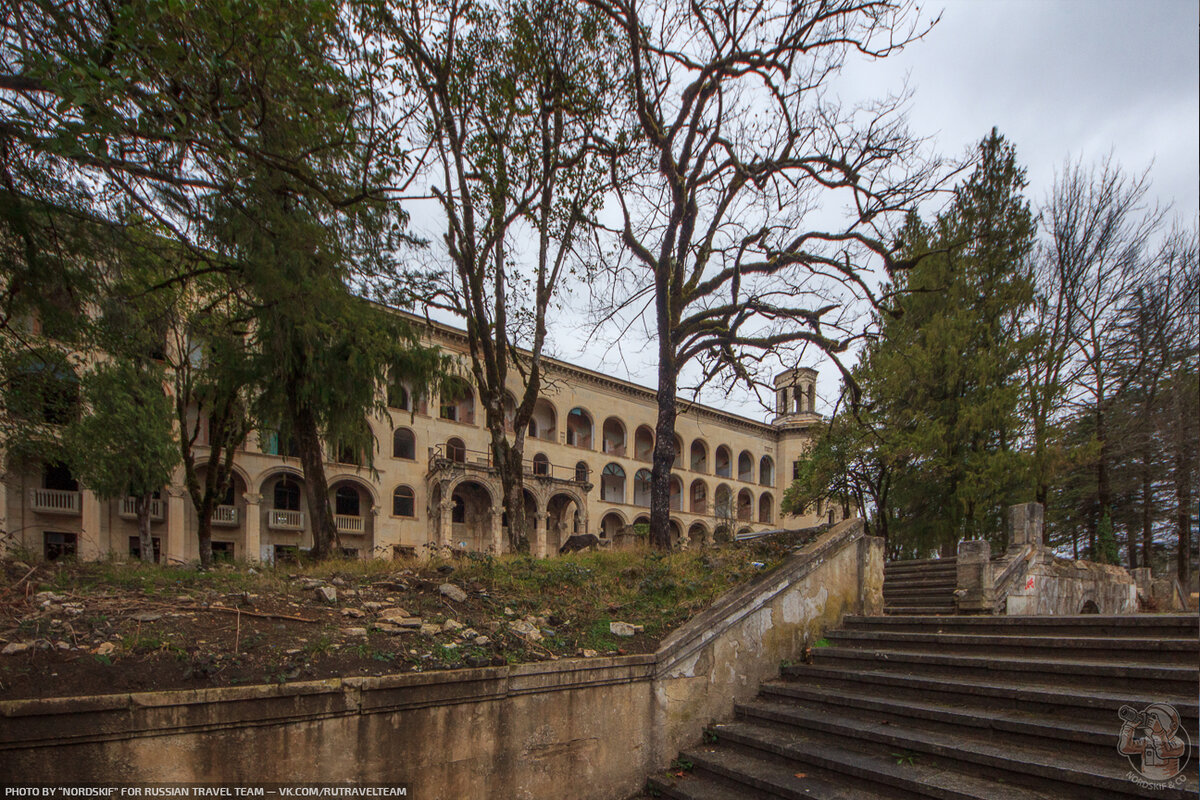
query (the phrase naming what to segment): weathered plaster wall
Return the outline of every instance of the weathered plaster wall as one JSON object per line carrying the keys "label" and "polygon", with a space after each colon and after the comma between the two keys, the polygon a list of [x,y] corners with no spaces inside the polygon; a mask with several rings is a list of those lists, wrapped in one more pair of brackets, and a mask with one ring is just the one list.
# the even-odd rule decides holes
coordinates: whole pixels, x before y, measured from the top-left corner
{"label": "weathered plaster wall", "polygon": [[666,639],[659,651],[654,690],[655,767],[665,767],[682,747],[698,739],[709,721],[730,717],[734,704],[755,697],[761,682],[778,676],[781,661],[800,658],[805,646],[819,639],[823,632],[836,626],[846,613],[880,613],[882,606],[883,540],[863,536],[862,520],[849,520],[839,524],[761,580],[731,594]]}
{"label": "weathered plaster wall", "polygon": [[1135,614],[1138,610],[1136,585],[1129,572],[1122,567],[1083,561],[1070,561],[1046,556],[1029,567],[1023,582],[1012,587],[1008,593],[1006,611],[1007,615],[1068,615],[1091,612],[1110,615]]}
{"label": "weathered plaster wall", "polygon": [[648,772],[665,764],[711,720],[730,715],[734,701],[754,695],[761,680],[777,674],[781,660],[798,657],[804,645],[839,623],[843,613],[878,613],[882,605],[883,543],[863,536],[861,521],[851,520],[836,526],[778,568],[730,594],[671,637],[655,655],[586,659],[458,671],[264,686],[0,702],[0,774],[9,784],[153,782],[372,782],[409,784],[419,800],[507,797],[618,800],[638,790]]}

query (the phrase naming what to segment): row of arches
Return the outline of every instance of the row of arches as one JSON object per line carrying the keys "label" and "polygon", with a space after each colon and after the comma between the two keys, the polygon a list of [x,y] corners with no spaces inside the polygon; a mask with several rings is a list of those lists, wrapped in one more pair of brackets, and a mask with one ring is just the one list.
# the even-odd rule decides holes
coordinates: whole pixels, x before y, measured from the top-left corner
{"label": "row of arches", "polygon": [[[393,432],[392,456],[397,459],[414,460],[416,453],[416,436],[410,428],[398,427]],[[702,439],[696,439],[691,444],[688,463],[690,471],[702,474],[709,474],[708,446]],[[734,478],[732,452],[727,445],[719,445],[715,450],[712,474],[717,477]],[[635,435],[634,459],[648,462],[652,460],[653,446],[653,434],[647,426],[640,426]],[[756,464],[751,452],[743,450],[736,460],[736,477],[740,482],[756,483]],[[571,413],[581,412],[576,421],[568,420],[568,443],[581,442],[578,446],[588,449],[591,435],[590,428],[580,428],[578,421],[584,417],[580,409],[574,409]],[[757,461],[757,482],[764,486],[775,486],[775,465],[771,456],[765,454]],[[621,457],[625,454],[624,439],[609,438],[606,432],[603,452]],[[554,429],[552,421],[540,421],[536,418],[529,423],[544,432],[549,431],[552,437]],[[681,470],[682,443],[676,435],[676,457],[673,468]],[[446,449],[466,450],[460,439],[450,438]],[[606,424],[620,422],[610,417]]]}
{"label": "row of arches", "polygon": [[[734,536],[734,527],[719,521],[712,529],[704,521],[695,521],[686,530],[686,539],[690,548],[711,542],[730,541]],[[598,534],[600,538],[611,540],[621,533],[631,529],[636,531],[639,526],[649,526],[649,516],[640,515],[630,521],[619,511],[609,511],[601,519]],[[679,520],[672,519],[668,522],[672,546],[678,546],[684,537],[684,529]],[[737,527],[738,534],[750,531],[750,527]]]}
{"label": "row of arches", "polygon": [[[725,484],[718,485],[713,494],[713,501],[710,509],[708,487],[704,480],[696,479],[690,485],[687,497],[687,512],[697,514],[733,518],[743,521],[756,521],[766,524],[773,523],[774,500],[771,492],[763,492],[756,501],[752,492],[744,488],[734,494],[732,488]],[[600,485],[601,502],[627,504],[627,476],[622,466],[614,462],[605,466],[601,472]],[[651,472],[647,469],[641,469],[634,474],[633,479],[631,501],[633,505],[649,507],[651,502]],[[672,474],[670,482],[670,509],[684,512],[684,487],[682,478]]]}

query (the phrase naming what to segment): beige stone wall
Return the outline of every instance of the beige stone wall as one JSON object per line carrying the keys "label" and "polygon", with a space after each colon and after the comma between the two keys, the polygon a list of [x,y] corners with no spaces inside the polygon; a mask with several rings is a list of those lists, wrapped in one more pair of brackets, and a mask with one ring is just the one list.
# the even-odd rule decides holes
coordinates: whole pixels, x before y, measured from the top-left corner
{"label": "beige stone wall", "polygon": [[[692,533],[710,540],[722,524],[732,532],[806,527],[828,519],[827,509],[782,519],[780,507],[783,491],[791,483],[792,463],[807,448],[820,417],[811,412],[783,414],[769,424],[686,402],[676,424],[681,450],[674,473],[680,488],[679,509],[671,513],[676,538]],[[546,456],[556,477],[573,476],[576,464],[585,463],[590,481],[580,532],[612,535],[617,528],[649,520],[649,501],[635,503],[635,480],[639,470],[650,470],[649,457],[639,457],[635,444],[638,428],[653,429],[657,413],[655,391],[561,362],[550,361],[542,421],[553,416],[553,431],[543,424],[538,437],[526,439],[525,457]],[[438,396],[410,402],[415,411],[396,409],[370,422],[377,442],[375,471],[330,461],[326,467],[331,494],[341,487],[352,487],[359,493],[363,533],[342,533],[343,545],[364,557],[390,557],[397,545],[423,552],[425,545],[438,543],[439,513],[430,472],[430,452],[456,437],[469,450],[468,463],[486,457],[489,439],[479,399],[473,401],[473,423],[441,419]],[[266,453],[269,436],[252,433],[236,461],[236,526],[213,526],[213,541],[231,543],[238,559],[255,560],[275,546],[311,547],[309,532],[282,530],[271,524],[275,485],[286,476],[303,481],[299,460]],[[7,525],[14,544],[40,554],[46,530],[77,533],[82,557],[125,556],[134,526],[117,515],[118,502],[86,501],[81,514],[67,515],[40,513],[29,508],[28,490],[40,485],[40,471],[7,474]],[[171,491],[163,491],[163,503],[172,509],[154,528],[170,560],[185,561],[197,559],[196,516],[189,498],[183,494],[181,469]],[[480,525],[452,528],[451,542],[466,540],[469,548],[490,546],[493,539],[487,510],[477,508]],[[593,424],[590,447],[568,444],[567,417],[574,408],[584,409]],[[440,325],[431,332],[431,341],[466,360],[463,334]],[[624,496],[619,502],[603,497],[601,475],[610,464],[624,471]],[[572,515],[563,518],[561,531],[550,520],[543,552],[553,555],[564,538],[575,531]],[[393,433],[398,427],[411,430],[415,439],[415,459],[393,457]],[[603,428],[610,419],[624,430],[624,451],[603,452]],[[528,481],[542,513],[561,485],[532,478]],[[414,491],[414,515],[393,515],[393,495],[401,485]],[[498,480],[467,474],[481,486],[491,509],[501,507]],[[811,369],[786,372],[781,392],[794,381],[807,387],[816,377]],[[729,491],[731,519],[717,517],[718,492]],[[717,474],[717,452],[727,448],[730,462],[728,477]],[[703,468],[694,469],[691,456],[694,444],[707,454]],[[703,486],[705,509],[693,509],[692,490]],[[740,498],[749,500],[749,519],[739,519]],[[739,476],[739,460],[744,454],[752,468]],[[300,511],[308,514],[302,497]]]}
{"label": "beige stone wall", "polygon": [[883,564],[882,542],[863,537],[861,523],[852,521],[834,528],[773,572],[721,599],[717,605],[669,638],[655,655],[586,659],[458,671],[261,686],[76,698],[0,702],[0,772],[10,784],[231,783],[379,782],[411,785],[418,800],[569,797],[581,800],[619,800],[640,789],[649,771],[663,767],[711,721],[729,716],[734,702],[755,695],[760,681],[777,675],[781,660],[798,657],[804,645],[839,623],[842,615],[880,608]]}

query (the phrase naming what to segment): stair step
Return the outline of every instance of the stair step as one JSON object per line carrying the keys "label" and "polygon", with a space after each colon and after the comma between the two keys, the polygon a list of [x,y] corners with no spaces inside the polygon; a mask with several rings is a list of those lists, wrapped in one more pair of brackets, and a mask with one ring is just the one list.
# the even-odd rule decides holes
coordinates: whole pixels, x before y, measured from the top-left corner
{"label": "stair step", "polygon": [[773,703],[760,700],[734,708],[739,717],[774,723],[836,738],[845,737],[911,752],[926,754],[940,762],[951,761],[964,771],[980,768],[1004,773],[1011,782],[1052,781],[1060,791],[1072,791],[1076,786],[1081,791],[1101,790],[1116,796],[1145,796],[1194,799],[1200,784],[1194,777],[1189,777],[1183,790],[1160,789],[1149,795],[1126,777],[1129,763],[1115,752],[1110,756],[1100,757],[1046,750],[1031,746],[1014,736],[998,743],[959,731],[940,731],[912,722],[890,724],[886,721],[868,721],[852,715],[836,714],[820,707]]}
{"label": "stair step", "polygon": [[931,604],[921,605],[885,606],[885,614],[897,614],[905,616],[952,616],[957,614],[956,606],[952,604]]}
{"label": "stair step", "polygon": [[1028,657],[1019,658],[949,654],[938,652],[913,652],[891,649],[862,650],[836,647],[825,647],[813,650],[813,657],[818,663],[839,664],[849,668],[878,669],[885,665],[898,671],[928,670],[938,674],[947,672],[972,675],[998,673],[1018,675],[1036,684],[1094,685],[1100,679],[1108,680],[1109,686],[1152,692],[1184,693],[1196,687],[1196,669],[1177,666],[1160,666],[1155,663],[1120,663]]}
{"label": "stair step", "polygon": [[[922,759],[906,760],[904,747],[894,756],[889,748],[865,747],[854,741],[740,720],[715,727],[719,739],[747,749],[755,749],[788,759],[791,763],[835,771],[872,783],[880,788],[884,797],[892,798],[903,794],[940,800],[992,800],[997,797],[997,783],[966,772],[956,772]],[[1018,786],[1005,785],[1003,797],[1007,800],[1051,800],[1054,795]]]}
{"label": "stair step", "polygon": [[933,645],[939,653],[969,654],[992,651],[1003,655],[1058,656],[1067,653],[1093,661],[1127,662],[1131,652],[1143,657],[1152,649],[1156,664],[1186,666],[1200,662],[1200,639],[1150,640],[1135,638],[1091,636],[1075,637],[1030,635],[1007,631],[1003,634],[871,631],[849,629],[831,632],[825,637],[837,646],[855,649],[880,649],[928,652]]}
{"label": "stair step", "polygon": [[795,764],[771,758],[770,754],[748,748],[711,746],[685,751],[679,759],[693,764],[693,772],[683,779],[675,778],[675,785],[694,783],[708,783],[712,785],[724,785],[724,798],[752,795],[797,800],[890,800],[892,796],[849,785],[844,776],[817,768],[798,769]]}
{"label": "stair step", "polygon": [[1046,740],[1046,747],[1072,748],[1080,752],[1111,754],[1121,722],[1115,711],[1104,723],[1076,720],[1063,721],[1048,713],[1039,713],[1024,709],[988,709],[957,704],[945,697],[935,696],[937,702],[882,696],[865,690],[851,691],[833,685],[790,682],[772,682],[763,685],[760,697],[764,700],[782,703],[795,701],[832,709],[834,713],[884,715],[895,721],[914,720],[936,724],[942,729],[957,727],[990,738],[1011,742],[1013,735],[1028,742],[1031,738]]}
{"label": "stair step", "polygon": [[1194,640],[1200,637],[1200,619],[1195,615],[1138,615],[1126,617],[1104,617],[1096,615],[1072,616],[957,616],[951,619],[930,620],[926,615],[907,616],[900,614],[891,614],[887,617],[873,616],[847,616],[842,624],[846,630],[907,630],[915,632],[924,631],[976,633],[1011,633],[1015,630],[1041,635],[1096,636],[1116,636],[1148,639],[1179,638]]}
{"label": "stair step", "polygon": [[919,567],[927,565],[952,565],[957,563],[956,556],[948,556],[950,557],[919,559],[899,560],[886,562],[885,569]]}
{"label": "stair step", "polygon": [[1164,702],[1178,709],[1190,730],[1194,730],[1200,713],[1193,699],[1188,694],[1146,696],[1135,692],[1121,693],[1098,690],[1094,687],[1070,688],[1059,686],[1042,687],[1004,679],[998,675],[973,680],[962,676],[946,677],[866,670],[856,671],[811,665],[785,667],[781,673],[790,685],[817,685],[843,691],[861,691],[891,698],[911,697],[920,701],[931,697],[965,706],[1023,710],[1028,712],[1063,714],[1068,719],[1106,724],[1118,719],[1117,713],[1122,704],[1141,708],[1151,702]]}

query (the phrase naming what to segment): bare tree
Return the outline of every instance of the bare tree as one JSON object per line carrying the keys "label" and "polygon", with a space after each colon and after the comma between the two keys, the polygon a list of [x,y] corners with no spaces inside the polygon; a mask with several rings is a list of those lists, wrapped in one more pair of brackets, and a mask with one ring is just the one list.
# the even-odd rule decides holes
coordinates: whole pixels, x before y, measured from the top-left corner
{"label": "bare tree", "polygon": [[[1109,357],[1120,308],[1126,303],[1147,262],[1147,248],[1159,230],[1164,211],[1147,203],[1148,173],[1129,176],[1110,156],[1094,167],[1085,167],[1082,162],[1068,163],[1056,180],[1051,199],[1043,214],[1051,244],[1049,271],[1062,305],[1058,333],[1070,342],[1071,373],[1066,381],[1071,403],[1089,408],[1094,416],[1093,431],[1100,449],[1096,460],[1097,512],[1089,527],[1089,551],[1095,551],[1097,526],[1111,507],[1111,451],[1105,416],[1115,390],[1115,360]],[[1046,392],[1045,399],[1052,400],[1053,392]]]}
{"label": "bare tree", "polygon": [[[588,0],[617,26],[629,69],[622,138],[612,142],[610,168],[620,220],[614,228],[623,256],[612,266],[614,317],[651,308],[657,351],[657,416],[651,492],[651,542],[662,549],[669,546],[669,488],[680,373],[694,361],[700,369],[696,389],[714,380],[755,384],[760,360],[781,349],[814,346],[829,355],[844,351],[855,334],[844,326],[846,305],[856,296],[875,304],[868,267],[871,260],[893,270],[887,225],[896,213],[906,211],[929,189],[933,165],[918,158],[920,143],[907,133],[897,96],[854,107],[841,105],[827,88],[850,52],[883,59],[920,36],[915,10],[909,3],[845,0],[755,4],[726,0],[696,4],[676,0]],[[813,219],[839,200],[849,210],[846,220],[824,227]]]}
{"label": "bare tree", "polygon": [[398,60],[421,99],[414,114],[416,149],[426,153],[424,174],[445,219],[444,248],[451,268],[429,299],[466,320],[471,368],[485,413],[492,456],[503,487],[511,548],[528,546],[523,484],[523,455],[526,432],[545,383],[543,355],[547,339],[547,317],[564,277],[582,266],[574,252],[602,199],[604,170],[593,147],[607,111],[615,61],[605,23],[595,12],[563,0],[523,0],[508,6],[471,0],[401,3],[394,16]]}

